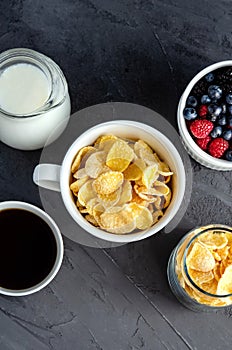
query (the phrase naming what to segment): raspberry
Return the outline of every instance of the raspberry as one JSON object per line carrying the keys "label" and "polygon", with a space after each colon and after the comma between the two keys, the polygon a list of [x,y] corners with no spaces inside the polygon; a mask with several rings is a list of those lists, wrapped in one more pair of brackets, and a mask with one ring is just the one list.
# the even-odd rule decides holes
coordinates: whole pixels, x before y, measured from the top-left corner
{"label": "raspberry", "polygon": [[227,141],[222,138],[215,138],[209,145],[209,151],[210,155],[216,158],[221,158],[226,150],[229,148],[229,145],[228,141]]}
{"label": "raspberry", "polygon": [[205,118],[207,114],[208,110],[208,107],[205,105],[201,105],[199,108],[199,109],[198,113],[200,117]]}
{"label": "raspberry", "polygon": [[191,133],[197,138],[200,139],[206,138],[212,130],[214,128],[214,124],[210,121],[204,119],[202,120],[197,120],[193,121],[191,125],[190,126]]}
{"label": "raspberry", "polygon": [[205,137],[207,138],[200,139],[196,139],[196,142],[199,147],[203,150],[206,150],[208,145],[211,140],[211,137],[209,136]]}

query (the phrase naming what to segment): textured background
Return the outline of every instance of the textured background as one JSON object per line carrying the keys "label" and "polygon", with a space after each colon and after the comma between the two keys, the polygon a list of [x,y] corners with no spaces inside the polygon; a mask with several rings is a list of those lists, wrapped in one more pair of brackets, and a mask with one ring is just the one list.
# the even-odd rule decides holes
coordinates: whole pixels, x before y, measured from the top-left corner
{"label": "textured background", "polygon": [[[141,349],[198,349],[231,349],[231,310],[219,311],[213,314],[200,314],[189,311],[180,305],[169,290],[166,278],[166,264],[171,251],[183,234],[189,229],[198,225],[215,222],[231,225],[232,199],[231,172],[225,173],[209,170],[192,161],[194,180],[192,198],[185,216],[178,228],[168,235],[161,233],[150,239],[106,251],[86,248],[65,238],[65,255],[62,267],[56,278],[48,287],[32,296],[17,298],[0,297],[0,350],[78,349],[130,350]],[[104,0],[55,0],[40,1],[34,0],[10,1],[2,0],[0,4],[0,51],[15,47],[28,47],[48,55],[59,64],[67,78],[72,102],[72,112],[101,102],[120,101],[137,103],[154,109],[176,126],[176,107],[183,90],[190,79],[205,66],[218,61],[231,58],[232,45],[231,38],[231,24],[232,14],[230,1],[138,0],[118,1]],[[23,200],[41,206],[38,189],[32,182],[32,172],[40,157],[40,151],[24,152],[12,149],[0,143],[0,200]]]}

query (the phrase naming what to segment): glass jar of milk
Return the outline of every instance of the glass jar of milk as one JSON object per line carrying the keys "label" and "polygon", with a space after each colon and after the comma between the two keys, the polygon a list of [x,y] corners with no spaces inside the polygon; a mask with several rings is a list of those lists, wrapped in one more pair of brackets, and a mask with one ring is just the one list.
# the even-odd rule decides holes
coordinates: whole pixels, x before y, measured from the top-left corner
{"label": "glass jar of milk", "polygon": [[69,120],[70,114],[70,99],[66,80],[62,72],[58,66],[54,61],[42,54],[29,49],[21,48],[17,48],[3,52],[0,56],[0,140],[6,144],[12,147],[23,150],[32,150],[41,148],[57,139],[65,129]]}

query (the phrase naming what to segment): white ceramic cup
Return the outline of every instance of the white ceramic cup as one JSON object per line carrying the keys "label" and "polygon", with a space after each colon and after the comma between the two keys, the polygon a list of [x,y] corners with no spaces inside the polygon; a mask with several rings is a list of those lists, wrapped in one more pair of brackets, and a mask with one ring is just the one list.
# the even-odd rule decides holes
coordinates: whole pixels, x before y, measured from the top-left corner
{"label": "white ceramic cup", "polygon": [[[12,289],[7,289],[0,286],[0,294],[11,296],[25,296],[37,292],[49,284],[54,278],[60,269],[63,258],[64,249],[63,246],[63,241],[62,236],[58,227],[54,221],[49,215],[39,208],[35,206],[25,202],[17,201],[6,201],[0,203],[0,212],[4,210],[11,209],[22,209],[31,212],[41,218],[50,228],[54,236],[56,243],[57,250],[55,262],[51,270],[47,276],[43,280],[37,284],[29,288],[25,289],[16,290]],[[43,252],[41,252],[42,257]],[[14,219],[12,216],[12,220]],[[14,244],[14,242],[11,243]]]}
{"label": "white ceramic cup", "polygon": [[198,162],[203,165],[209,168],[217,170],[224,171],[232,170],[232,162],[226,160],[220,159],[215,158],[208,154],[199,147],[193,139],[189,132],[187,128],[185,119],[183,115],[183,111],[185,107],[187,99],[192,89],[197,82],[207,74],[217,69],[225,67],[232,67],[232,60],[218,62],[207,67],[200,71],[189,83],[183,93],[180,99],[178,106],[177,115],[177,119],[179,130],[182,140],[183,144],[188,152],[191,156],[193,158]]}
{"label": "white ceramic cup", "polygon": [[[85,230],[96,237],[107,241],[119,243],[126,243],[140,240],[151,236],[166,226],[176,214],[182,202],[185,191],[185,184],[186,182],[185,171],[182,160],[177,150],[168,138],[154,128],[142,123],[126,120],[114,120],[116,121],[107,122],[97,125],[88,130],[78,137],[68,150],[63,160],[62,165],[48,164],[40,164],[36,166],[33,175],[33,179],[36,184],[42,187],[57,191],[61,191],[62,199],[67,210],[74,220]],[[148,229],[141,231],[124,235],[118,235],[107,232],[90,224],[81,214],[78,210],[74,202],[72,194],[70,190],[71,166],[74,159],[79,150],[85,146],[92,145],[98,137],[105,134],[113,134],[119,137],[131,139],[141,139],[148,143],[161,159],[166,162],[174,173],[173,178],[173,196],[171,202],[162,218],[155,225]]]}

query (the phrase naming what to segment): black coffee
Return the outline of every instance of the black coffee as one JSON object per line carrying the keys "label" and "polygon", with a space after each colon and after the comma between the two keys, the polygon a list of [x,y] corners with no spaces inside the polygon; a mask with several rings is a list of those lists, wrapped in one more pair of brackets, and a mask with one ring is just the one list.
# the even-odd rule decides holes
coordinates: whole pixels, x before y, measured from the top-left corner
{"label": "black coffee", "polygon": [[17,290],[29,288],[41,282],[49,273],[53,267],[56,259],[57,251],[56,241],[52,231],[48,225],[38,216],[28,211],[21,209],[8,209],[0,211],[0,287]]}

